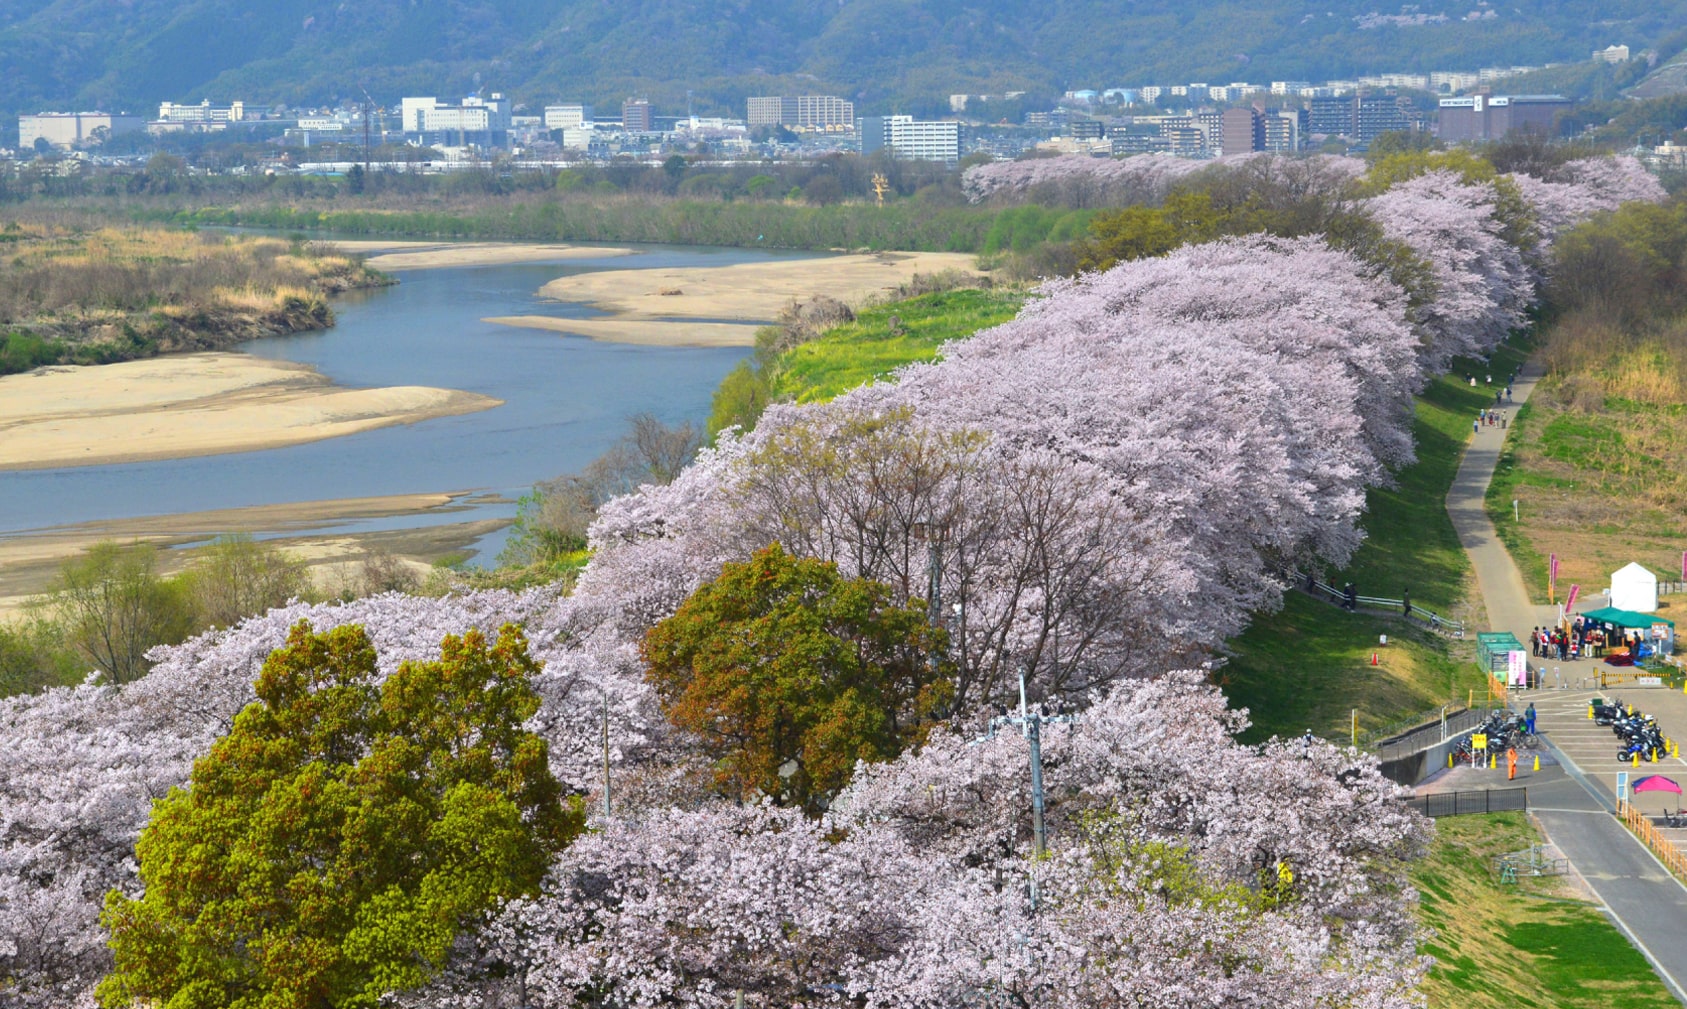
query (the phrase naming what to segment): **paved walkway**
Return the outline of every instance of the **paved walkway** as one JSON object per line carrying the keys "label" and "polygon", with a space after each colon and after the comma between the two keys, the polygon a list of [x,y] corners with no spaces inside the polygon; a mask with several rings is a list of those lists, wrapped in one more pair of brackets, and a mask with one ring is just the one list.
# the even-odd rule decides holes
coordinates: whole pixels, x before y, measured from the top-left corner
{"label": "paved walkway", "polygon": [[[1544,690],[1531,694],[1540,716],[1539,723],[1566,778],[1530,783],[1530,806],[1549,839],[1563,851],[1618,925],[1650,961],[1677,999],[1687,1004],[1687,890],[1611,812],[1616,743],[1608,728],[1590,733],[1585,715],[1587,692]],[[1532,604],[1519,571],[1486,515],[1484,498],[1508,430],[1483,425],[1466,452],[1447,498],[1447,511],[1469,556],[1492,630],[1508,630],[1525,642],[1532,627],[1553,623],[1557,608]],[[1623,699],[1657,714],[1667,733],[1687,741],[1687,703],[1678,716],[1664,696],[1668,691],[1636,689]],[[1512,388],[1514,404],[1505,411],[1511,417],[1532,391],[1541,371],[1530,362]],[[1643,766],[1662,771],[1663,764]]]}

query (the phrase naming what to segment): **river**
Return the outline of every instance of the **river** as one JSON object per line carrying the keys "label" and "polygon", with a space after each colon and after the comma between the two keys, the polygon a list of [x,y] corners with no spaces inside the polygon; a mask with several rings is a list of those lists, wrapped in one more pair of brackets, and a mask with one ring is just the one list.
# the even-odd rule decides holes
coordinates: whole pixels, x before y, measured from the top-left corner
{"label": "river", "polygon": [[[308,364],[345,386],[423,385],[471,391],[506,401],[495,409],[277,449],[156,462],[1,473],[0,535],[64,524],[270,504],[427,492],[479,490],[495,492],[505,499],[438,516],[405,516],[332,525],[321,532],[358,532],[515,515],[513,502],[534,483],[584,466],[624,433],[628,416],[647,410],[666,422],[703,421],[718,382],[748,351],[742,348],[670,348],[624,345],[482,322],[483,317],[524,314],[587,318],[598,313],[586,306],[541,299],[536,293],[545,282],[568,273],[605,269],[708,266],[806,256],[742,250],[644,246],[634,256],[395,272],[399,285],[336,297],[337,325],[327,331],[259,340],[234,348],[251,354]],[[503,537],[499,533],[477,544],[479,561],[490,561]]]}

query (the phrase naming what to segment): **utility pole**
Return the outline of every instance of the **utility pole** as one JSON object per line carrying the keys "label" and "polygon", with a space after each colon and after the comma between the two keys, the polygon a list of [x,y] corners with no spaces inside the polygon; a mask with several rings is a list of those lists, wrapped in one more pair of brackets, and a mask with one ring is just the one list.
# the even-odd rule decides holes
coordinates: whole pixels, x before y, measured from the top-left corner
{"label": "utility pole", "polygon": [[609,726],[609,710],[607,692],[600,686],[600,696],[602,700],[602,751],[603,775],[602,814],[607,821],[612,814],[610,771]]}
{"label": "utility pole", "polygon": [[[991,719],[987,735],[975,741],[975,744],[994,738],[997,730],[1005,725],[1016,725],[1029,744],[1029,756],[1031,779],[1032,814],[1035,854],[1040,857],[1047,853],[1045,817],[1046,796],[1044,786],[1041,750],[1041,727],[1047,724],[1076,722],[1076,715],[1045,715],[1040,706],[1035,710],[1028,705],[1025,669],[1022,665],[1019,669],[1019,709],[1017,714],[998,716]],[[1036,899],[1035,885],[1033,881],[1033,905]]]}

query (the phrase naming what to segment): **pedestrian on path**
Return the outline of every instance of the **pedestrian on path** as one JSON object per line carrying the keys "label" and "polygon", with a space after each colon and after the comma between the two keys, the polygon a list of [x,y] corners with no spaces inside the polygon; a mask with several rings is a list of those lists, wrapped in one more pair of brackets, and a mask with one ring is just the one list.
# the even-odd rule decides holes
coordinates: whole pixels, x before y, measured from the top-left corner
{"label": "pedestrian on path", "polygon": [[1525,714],[1525,723],[1529,734],[1534,735],[1536,731],[1536,727],[1537,713],[1532,701],[1527,708]]}
{"label": "pedestrian on path", "polygon": [[1480,417],[1475,421],[1473,423],[1473,435],[1480,435],[1481,422]]}

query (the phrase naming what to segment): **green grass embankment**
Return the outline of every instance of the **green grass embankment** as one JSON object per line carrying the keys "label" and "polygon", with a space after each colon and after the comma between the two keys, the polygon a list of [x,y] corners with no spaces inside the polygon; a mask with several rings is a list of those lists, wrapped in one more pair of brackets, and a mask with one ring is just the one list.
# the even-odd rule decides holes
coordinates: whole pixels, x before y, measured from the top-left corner
{"label": "green grass embankment", "polygon": [[782,353],[774,370],[773,396],[800,402],[823,402],[889,374],[904,365],[936,359],[941,345],[1012,319],[1028,297],[1024,291],[959,289],[859,309],[855,321],[835,326],[819,338]]}
{"label": "green grass embankment", "polygon": [[[1234,705],[1249,708],[1253,724],[1246,739],[1297,735],[1308,728],[1330,739],[1349,740],[1354,711],[1364,737],[1406,726],[1419,715],[1486,687],[1465,643],[1451,642],[1398,621],[1365,614],[1352,614],[1291,591],[1280,613],[1258,616],[1248,630],[1229,643],[1234,653],[1220,677]],[[1499,350],[1491,362],[1456,361],[1450,373],[1433,380],[1418,399],[1414,429],[1418,461],[1397,474],[1396,487],[1371,489],[1362,523],[1367,538],[1345,570],[1326,574],[1324,580],[1338,586],[1350,580],[1362,595],[1398,598],[1407,590],[1415,604],[1465,622],[1470,633],[1484,629],[1481,606],[1468,601],[1469,563],[1445,510],[1445,497],[1459,466],[1477,411],[1493,404],[1492,388],[1481,381],[1472,389],[1465,375],[1506,377],[1527,357],[1528,346],[1518,341]]]}
{"label": "green grass embankment", "polygon": [[768,404],[775,401],[823,402],[885,376],[907,364],[934,360],[943,344],[1012,319],[1029,295],[1023,290],[963,288],[934,292],[858,308],[852,321],[836,324],[805,340],[782,326],[765,327],[758,335],[756,351],[725,378],[715,393],[707,429],[711,437],[728,426],[752,427]]}
{"label": "green grass embankment", "polygon": [[1678,1006],[1647,962],[1595,906],[1577,897],[1563,877],[1520,878],[1516,884],[1501,884],[1493,867],[1494,857],[1542,843],[1522,812],[1440,818],[1430,853],[1411,870],[1411,881],[1420,893],[1419,922],[1434,931],[1421,948],[1437,960],[1421,987],[1430,1009],[1512,1009],[1521,1005],[1549,1009],[1671,1009]]}

